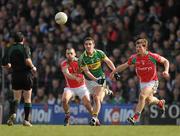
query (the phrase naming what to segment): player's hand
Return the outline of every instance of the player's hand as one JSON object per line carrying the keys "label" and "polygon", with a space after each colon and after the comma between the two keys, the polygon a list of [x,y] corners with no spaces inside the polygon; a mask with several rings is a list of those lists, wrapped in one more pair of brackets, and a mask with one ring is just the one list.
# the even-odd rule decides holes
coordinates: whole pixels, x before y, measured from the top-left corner
{"label": "player's hand", "polygon": [[165,71],[163,71],[162,74],[163,77],[168,80],[170,77],[169,73]]}
{"label": "player's hand", "polygon": [[34,65],[31,69],[33,75],[35,75],[37,71],[37,69]]}
{"label": "player's hand", "polygon": [[119,81],[121,78],[120,74],[116,72],[114,75],[114,78],[117,80],[115,81]]}
{"label": "player's hand", "polygon": [[105,79],[99,78],[101,79],[97,79],[96,81],[98,84],[103,85],[105,81]]}
{"label": "player's hand", "polygon": [[79,83],[82,83],[84,80],[84,78],[80,77],[76,77],[76,81]]}
{"label": "player's hand", "polygon": [[6,64],[8,65],[2,66],[2,68],[9,69],[11,68],[11,64],[10,63]]}

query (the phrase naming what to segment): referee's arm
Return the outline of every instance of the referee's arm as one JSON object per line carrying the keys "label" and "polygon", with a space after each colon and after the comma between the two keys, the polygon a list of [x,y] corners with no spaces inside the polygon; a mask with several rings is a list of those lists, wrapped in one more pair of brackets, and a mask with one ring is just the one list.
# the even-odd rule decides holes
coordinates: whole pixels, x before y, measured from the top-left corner
{"label": "referee's arm", "polygon": [[11,65],[8,60],[9,60],[8,57],[7,53],[8,55],[8,48],[5,48],[5,53],[2,59],[2,63],[1,64],[3,68],[7,68],[7,69],[11,68]]}
{"label": "referee's arm", "polygon": [[32,62],[31,58],[26,58],[26,65],[29,66],[32,70],[34,66],[35,67]]}
{"label": "referee's arm", "polygon": [[27,66],[31,68],[32,69],[35,67],[32,62],[31,58],[31,54],[30,49],[28,46],[23,45],[25,50],[25,56],[26,60],[25,61]]}
{"label": "referee's arm", "polygon": [[30,48],[28,46],[24,46],[25,48],[25,58],[26,58],[25,62],[28,67],[30,67],[34,74],[37,70],[35,66],[34,66],[32,62]]}

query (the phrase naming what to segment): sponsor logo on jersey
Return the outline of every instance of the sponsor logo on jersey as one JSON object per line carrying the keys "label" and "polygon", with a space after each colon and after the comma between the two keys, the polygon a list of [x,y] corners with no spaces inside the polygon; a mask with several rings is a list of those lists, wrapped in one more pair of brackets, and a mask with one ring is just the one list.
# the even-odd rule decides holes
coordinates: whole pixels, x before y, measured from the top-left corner
{"label": "sponsor logo on jersey", "polygon": [[100,66],[101,68],[101,63],[102,62],[98,61],[97,62],[92,64],[88,64],[88,68],[91,70],[95,70],[99,68]]}

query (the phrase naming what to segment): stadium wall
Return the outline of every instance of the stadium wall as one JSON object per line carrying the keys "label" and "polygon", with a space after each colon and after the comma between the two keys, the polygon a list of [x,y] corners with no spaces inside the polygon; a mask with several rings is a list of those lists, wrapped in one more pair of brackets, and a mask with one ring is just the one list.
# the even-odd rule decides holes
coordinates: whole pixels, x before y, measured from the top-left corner
{"label": "stadium wall", "polygon": [[[63,106],[55,105],[38,105],[36,104],[32,106],[31,120],[33,124],[63,124],[64,120],[64,111],[62,107]],[[103,104],[101,110],[100,115],[99,113],[99,118],[102,124],[109,125],[118,125],[122,124],[123,125],[127,124],[127,122],[126,120],[128,116],[133,115],[133,108],[134,106],[132,104],[128,105],[117,105]],[[73,104],[75,105],[71,105],[70,110],[71,116],[70,121],[72,125],[83,124],[87,125],[88,124],[91,117],[86,109],[83,105],[77,105]],[[17,123],[21,123],[22,122],[24,118],[24,114],[23,105],[20,105],[20,106],[17,111],[17,116],[16,121]]]}
{"label": "stadium wall", "polygon": [[170,124],[174,125],[172,124],[180,125],[180,105],[178,104],[174,104],[170,105],[166,105],[166,112],[163,114],[161,114],[156,105],[151,105],[149,109],[149,124],[153,124],[157,125],[162,124]]}
{"label": "stadium wall", "polygon": [[[166,113],[162,115],[159,112],[157,107],[153,105],[148,108],[148,110],[143,113],[142,114],[142,119],[137,123],[140,124],[169,124],[176,125],[174,124],[180,125],[180,105],[174,104],[172,105],[166,105]],[[99,116],[100,122],[104,125],[126,125],[128,124],[126,120],[128,117],[133,115],[134,111],[134,105],[130,104],[115,105],[109,104],[103,104]],[[31,120],[33,124],[47,124],[62,125],[64,120],[64,111],[62,107],[63,106],[55,105],[49,105],[33,104],[32,109]],[[71,120],[70,118],[71,125],[84,125],[82,124],[87,125],[91,117],[86,109],[83,105],[71,105],[70,109],[71,115]],[[24,114],[23,105],[20,105],[17,112],[17,116],[16,120],[17,124],[22,122],[24,118]]]}

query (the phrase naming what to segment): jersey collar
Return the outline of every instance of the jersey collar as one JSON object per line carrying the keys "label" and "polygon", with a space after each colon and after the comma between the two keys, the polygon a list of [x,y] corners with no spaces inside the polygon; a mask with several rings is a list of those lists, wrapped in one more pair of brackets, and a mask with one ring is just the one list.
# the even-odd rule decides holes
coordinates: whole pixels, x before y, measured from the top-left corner
{"label": "jersey collar", "polygon": [[[145,55],[142,56],[144,56],[148,55],[149,51],[147,51],[146,50]],[[137,55],[140,56],[142,55]]]}
{"label": "jersey collar", "polygon": [[69,62],[78,61],[78,59],[79,58],[75,57],[71,60],[73,61],[70,61],[67,59],[68,64]]}
{"label": "jersey collar", "polygon": [[93,57],[93,55],[97,52],[94,48],[94,50],[92,55],[88,55],[86,51],[85,52],[85,56]]}

